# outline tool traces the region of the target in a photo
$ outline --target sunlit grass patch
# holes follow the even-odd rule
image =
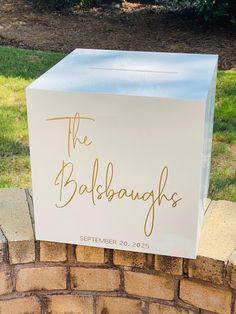
[[[37,77],[43,73],[60,60],[64,54],[19,49],[4,47],[0,47],[0,135],[0,187],[26,187],[31,185],[29,154],[28,134],[25,98],[25,87]]]

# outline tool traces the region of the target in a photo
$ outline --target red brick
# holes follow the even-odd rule
[[[128,298],[116,297],[100,297],[97,299],[96,306],[96,314],[108,313],[115,314],[143,314],[144,304],[141,300],[133,300]]]
[[[6,270],[0,272],[0,295],[7,294],[11,293],[13,289],[12,282],[10,274],[10,271]]]
[[[41,314],[41,307],[37,298],[35,297],[23,297],[25,298],[20,298],[0,301],[0,313],[3,314]]]
[[[129,272],[125,272],[125,289],[128,294],[136,295],[167,300],[174,300],[175,280],[171,276],[155,275],[151,275],[143,273]]]
[[[66,269],[62,267],[37,267],[35,268],[24,268],[19,270],[16,276],[16,291],[45,290],[66,289]]]
[[[104,249],[102,248],[91,247],[85,246],[78,246],[80,245],[76,246],[76,257],[77,261],[81,262],[90,263],[104,263]]]
[[[67,260],[66,248],[66,244],[62,243],[56,243],[52,242],[40,241],[40,261],[49,262],[63,262]]]
[[[192,305],[196,307],[221,314],[230,314],[231,310],[231,302],[232,294],[230,290],[205,284],[188,280],[189,279],[182,279],[180,286],[180,297],[183,301]]]
[[[49,314],[64,314],[68,313],[75,314],[93,314],[93,299],[90,297],[79,296],[73,295],[54,295],[48,297],[47,305],[47,309],[46,313]]]
[[[76,290],[80,290],[103,291],[113,291],[119,288],[120,282],[120,275],[118,270],[109,269],[93,268],[72,267],[71,270],[71,283],[72,289]]]
[[[128,251],[114,250],[113,257],[113,263],[117,265],[127,266],[136,267],[140,267],[140,268],[144,267],[146,259],[146,254],[142,253],[132,252]]]

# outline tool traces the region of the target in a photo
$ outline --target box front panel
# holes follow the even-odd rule
[[[49,92],[33,90],[27,90],[27,99],[35,218],[37,239],[152,253],[176,256],[195,257],[196,249],[202,149],[203,142],[204,106],[200,103],[152,98]]]

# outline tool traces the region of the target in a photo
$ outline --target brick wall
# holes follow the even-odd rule
[[[30,191],[17,189],[2,189],[0,195],[0,314],[47,313],[117,314],[133,314],[137,313],[164,314],[175,314],[212,313],[229,314],[236,313],[236,207],[234,203],[221,201],[217,202],[211,202],[206,213],[205,222],[202,231],[198,258],[193,260],[114,250],[55,243],[34,241],[33,224],[32,199]]]

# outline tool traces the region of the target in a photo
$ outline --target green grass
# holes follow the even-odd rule
[[[1,119],[0,126],[0,187],[25,187],[30,186],[30,169],[28,139],[27,121],[24,89],[29,83],[61,59],[64,55],[60,53],[43,52],[4,47],[0,47],[0,115]],[[209,197],[213,199],[224,199],[236,201],[236,72],[230,71],[219,71],[218,76],[213,143]]]
[[[213,199],[223,199],[236,201],[236,71],[220,71],[218,74],[217,87],[214,127],[211,170],[210,180],[209,197]]]
[[[0,187],[26,187],[31,185],[28,139],[27,120],[25,100],[25,87],[37,77],[43,73],[53,65],[59,61],[64,55],[60,53],[43,52],[4,47],[0,47],[0,115],[1,119],[0,124]]]

